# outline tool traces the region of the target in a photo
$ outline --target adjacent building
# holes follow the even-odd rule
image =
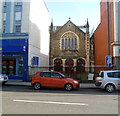
[[[113,46],[112,44],[114,40],[114,15],[113,6],[113,2],[105,2],[105,0],[103,0],[102,2],[101,0],[100,7],[100,11],[101,21],[99,25],[95,31],[94,34],[94,41],[95,45],[94,49],[95,53],[95,70],[96,72],[101,70],[105,70],[106,68],[106,70],[111,69],[115,67],[113,53]]]
[[[115,3],[114,1],[114,42],[112,43],[113,45],[113,55],[115,58],[116,69],[119,69],[120,71],[120,32],[119,34],[120,30],[120,1],[116,1]]]
[[[102,70],[116,69],[120,69],[120,40],[119,27],[120,23],[119,21],[120,17],[119,14],[120,2],[118,1],[101,0],[100,6],[101,20],[101,21],[99,25],[94,33],[94,37],[95,49],[94,48],[95,54],[95,70],[96,72]]]
[[[83,26],[76,26],[70,19],[62,26],[53,26],[53,22],[51,22],[50,31],[50,65],[52,70],[63,72],[69,74],[80,74],[85,72],[89,72],[88,73],[92,71],[91,69],[91,65],[94,64],[93,53],[93,42],[91,38],[90,40],[89,33],[89,24],[87,20],[87,23]]]
[[[15,79],[19,80],[28,81],[28,78],[35,73],[40,70],[43,70],[49,67],[49,20],[48,22],[49,16],[49,12],[43,0],[29,0],[25,1],[15,0],[5,0],[4,2],[0,2],[0,14],[2,18],[0,21],[0,28],[2,47],[2,73],[9,75],[9,79]]]

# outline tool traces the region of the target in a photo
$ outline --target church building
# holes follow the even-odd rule
[[[51,68],[51,70],[53,70],[57,71],[71,74],[76,73],[83,73],[88,72],[88,73],[92,71],[90,66],[94,64],[93,51],[93,41],[89,36],[89,26],[88,19],[86,24],[82,26],[76,26],[70,19],[62,26],[53,26],[53,21],[51,22],[50,31],[50,45],[49,64]]]

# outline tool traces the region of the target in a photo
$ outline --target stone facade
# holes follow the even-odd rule
[[[87,20],[87,24],[83,26],[76,26],[70,19],[67,23],[62,26],[53,26],[53,22],[51,22],[50,31],[50,53],[49,58],[50,56],[49,62],[50,60],[50,65],[52,68],[52,70],[61,71],[70,73],[75,72],[86,72],[84,71],[90,72],[90,66],[94,59],[90,59],[93,58],[93,46],[93,42],[92,43],[91,41],[89,37],[89,25]]]

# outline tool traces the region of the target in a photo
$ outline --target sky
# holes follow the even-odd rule
[[[70,16],[71,19],[70,20],[76,25],[78,26],[85,25],[87,21],[87,17],[89,22],[90,28],[90,32],[96,29],[100,22],[100,0],[45,0],[46,5],[49,11],[50,19],[50,23],[53,18],[53,25],[56,26],[61,26],[65,24],[69,19]]]

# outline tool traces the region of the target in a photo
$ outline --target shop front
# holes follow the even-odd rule
[[[2,73],[8,75],[9,79],[20,80],[24,81],[28,81],[28,39],[3,39],[2,42]]]

